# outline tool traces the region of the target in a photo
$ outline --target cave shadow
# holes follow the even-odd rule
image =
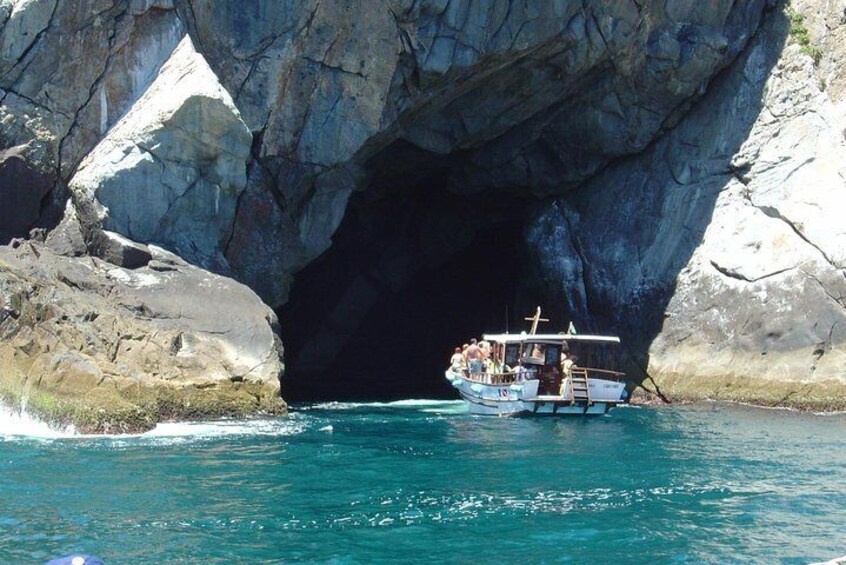
[[[446,189],[448,176],[458,156],[436,156],[401,140],[386,148],[367,164],[373,177],[367,190],[353,194],[331,248],[297,275],[288,303],[279,310],[285,346],[286,368],[282,394],[290,401],[386,401],[411,398],[455,398],[454,391],[443,376],[454,349],[485,331],[502,331],[507,323],[504,316],[518,293],[524,261],[521,243],[524,211],[531,201],[518,194],[499,192],[456,194]]]

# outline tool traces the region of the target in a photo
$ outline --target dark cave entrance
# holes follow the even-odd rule
[[[454,398],[453,390],[442,376],[454,348],[484,332],[505,331],[507,313],[511,330],[523,327],[522,319],[535,304],[524,284],[525,257],[523,240],[525,211],[532,198],[508,193],[455,194],[445,189],[444,169],[416,167],[413,173],[377,178],[370,189],[352,196],[343,222],[333,238],[332,248],[297,275],[287,304],[280,311],[285,346],[286,370],[282,393],[286,400],[297,402],[338,400],[353,401],[385,401],[409,398]]]

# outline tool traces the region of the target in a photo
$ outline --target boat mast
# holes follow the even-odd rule
[[[533,317],[525,318],[526,321],[531,321],[532,323],[531,328],[529,334],[532,335],[536,334],[537,329],[539,322],[547,322],[550,320],[539,317],[541,316],[541,308],[542,307],[538,306],[535,314]]]

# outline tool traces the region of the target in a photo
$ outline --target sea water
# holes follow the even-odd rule
[[[109,564],[144,563],[809,563],[846,555],[846,415],[819,416],[718,404],[616,409],[605,417],[558,419],[509,419],[468,416],[461,402],[409,401],[385,404],[322,404],[297,407],[287,419],[163,425],[141,436],[88,437],[48,429],[19,416],[0,417],[0,563],[28,564],[75,552],[95,554]]]

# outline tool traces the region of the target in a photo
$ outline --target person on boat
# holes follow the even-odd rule
[[[470,374],[477,374],[482,372],[482,362],[484,358],[484,353],[478,345],[477,340],[473,338],[470,345],[465,351],[465,358]]]
[[[450,369],[455,373],[460,373],[464,368],[464,358],[461,347],[456,347],[452,356],[450,360]]]
[[[486,360],[491,357],[491,343],[485,340],[481,340],[478,344],[483,354],[483,359]]]
[[[561,369],[562,373],[565,377],[569,377],[572,368],[574,364],[574,362],[572,358],[567,351],[562,351],[561,356]]]
[[[502,365],[498,357],[493,356],[486,359],[486,371],[493,373],[502,373]]]
[[[544,349],[542,345],[538,344],[534,344],[532,350],[531,357],[537,359],[544,359]]]

